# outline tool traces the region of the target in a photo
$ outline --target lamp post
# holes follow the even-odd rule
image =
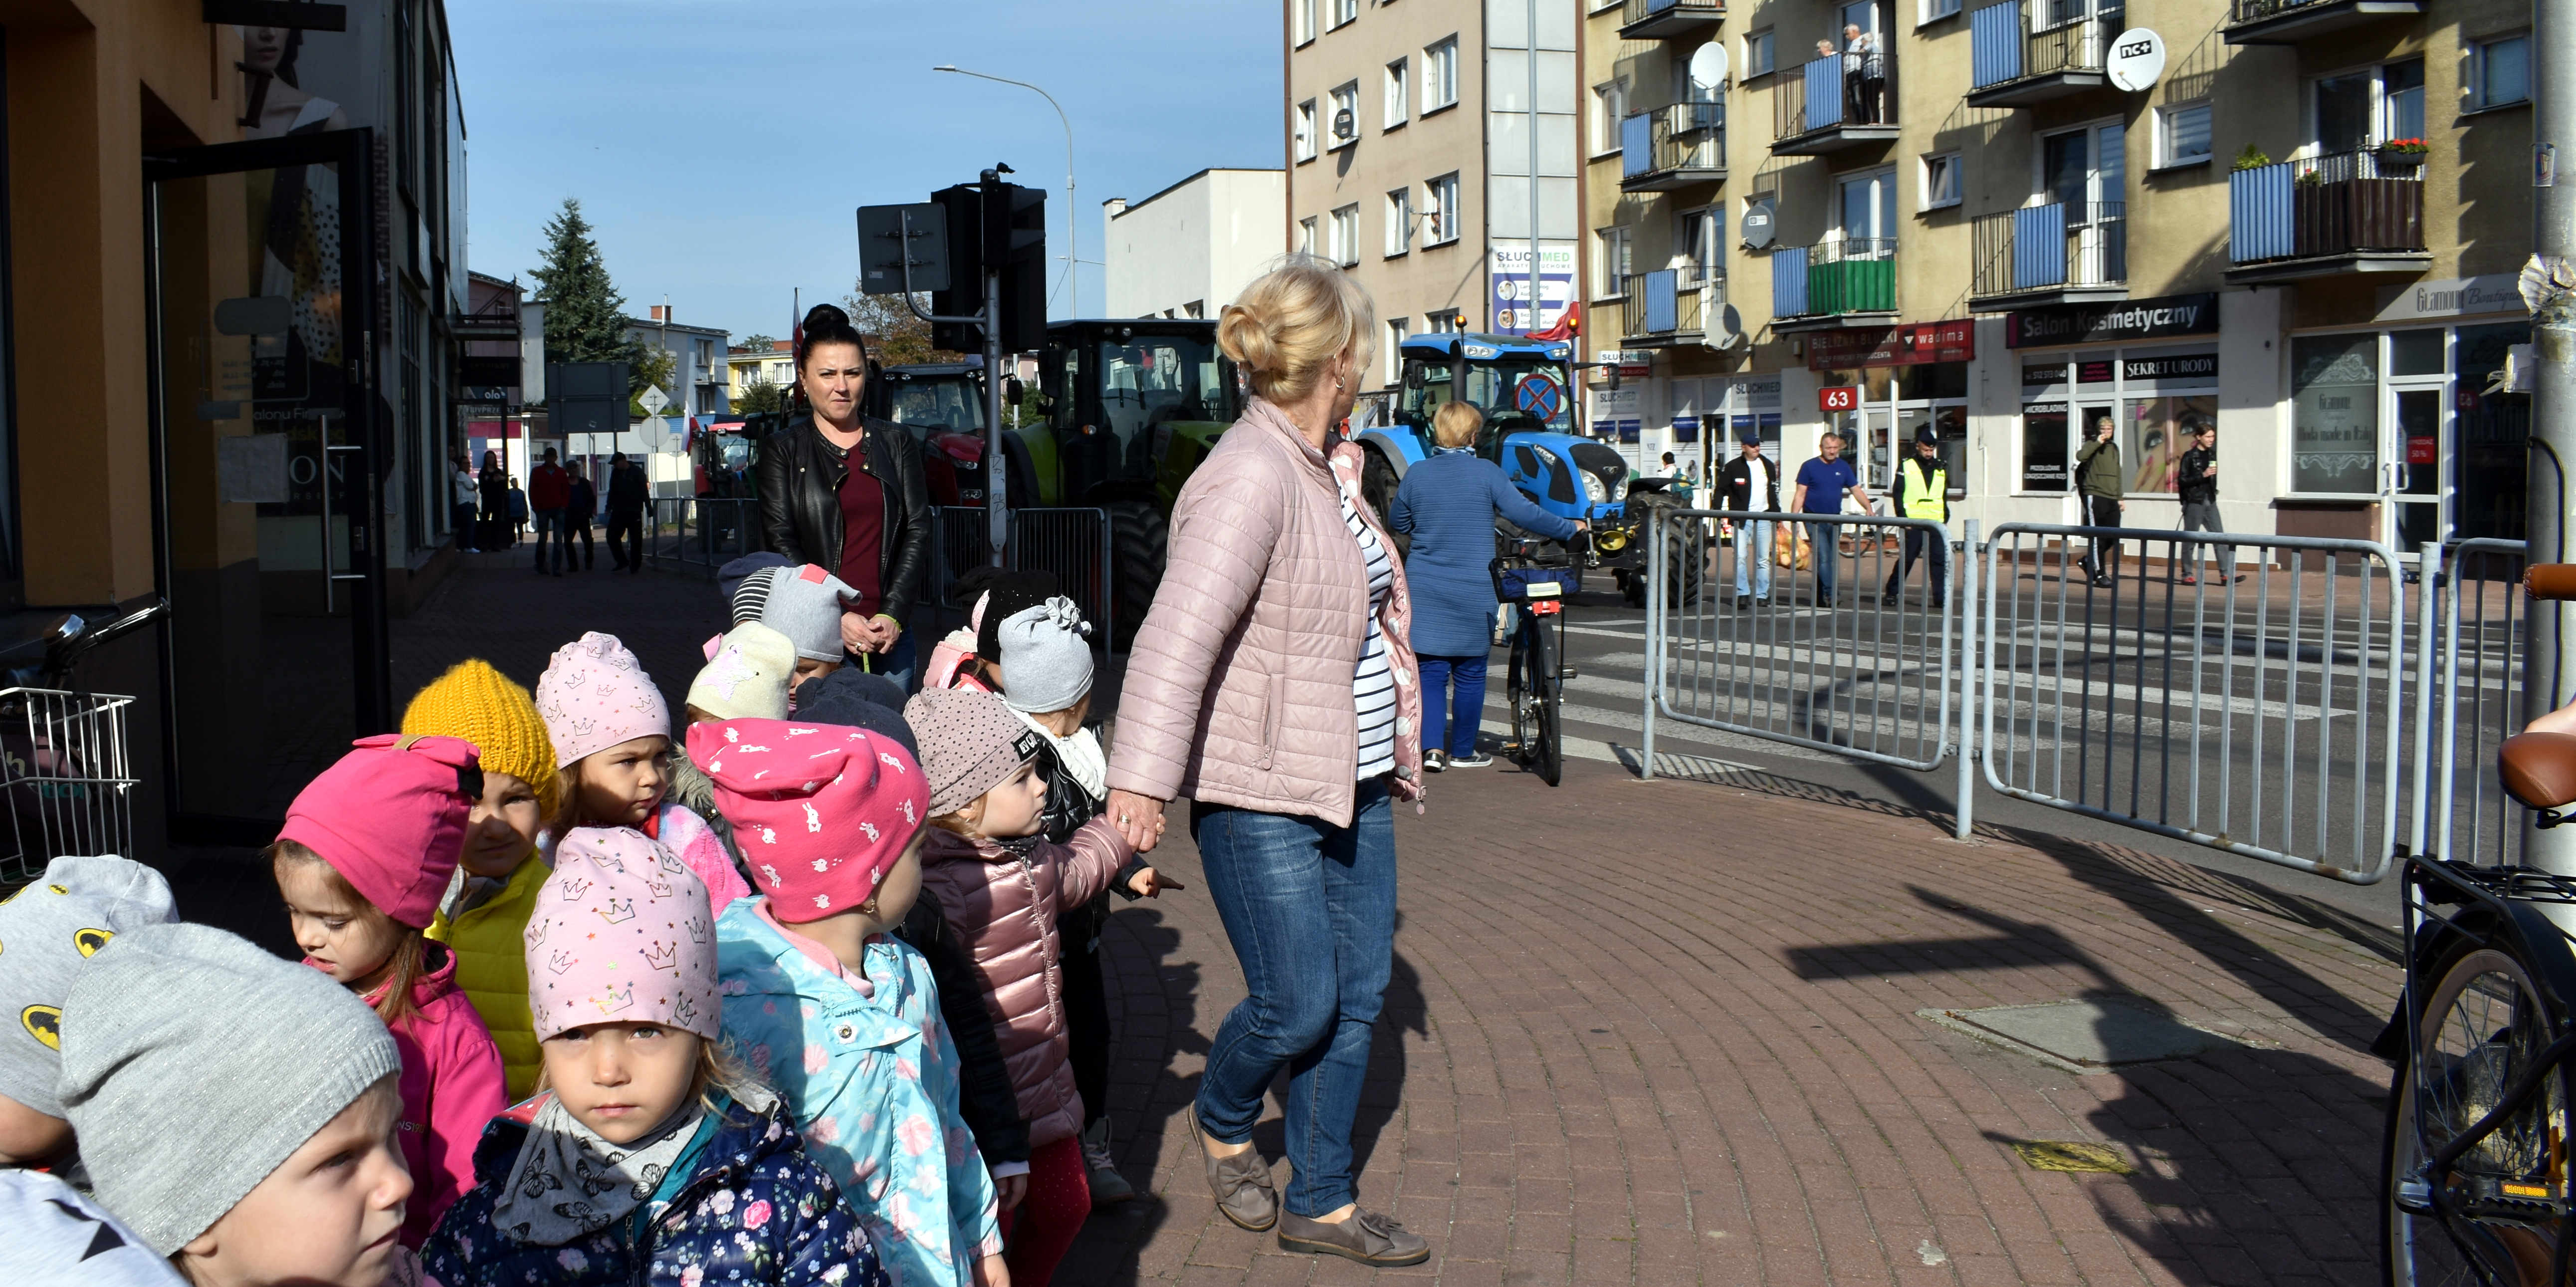
[[[1044,98],[1056,112],[1065,132],[1067,153],[1066,214],[1068,227],[1067,244],[1068,282],[1068,316],[1080,315],[1078,288],[1078,217],[1075,196],[1073,141],[1069,121],[1060,104],[1044,89],[1031,83],[977,72],[943,64],[933,67],[934,71],[978,78],[1028,89]]]

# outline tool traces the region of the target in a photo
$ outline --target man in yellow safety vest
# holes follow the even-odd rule
[[[1939,452],[1939,441],[1931,425],[1917,426],[1914,457],[1897,465],[1890,499],[1895,512],[1903,517],[1944,523],[1948,520],[1947,473]],[[1946,533],[1906,527],[1902,561],[1883,586],[1883,601],[1891,606],[1899,602],[1902,584],[1918,557],[1929,551],[1930,606],[1937,609],[1945,606],[1948,577],[1948,553]]]

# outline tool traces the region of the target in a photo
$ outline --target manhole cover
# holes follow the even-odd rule
[[[2075,1173],[2133,1174],[2134,1170],[2114,1149],[2100,1144],[2072,1141],[2026,1141],[2013,1144],[2014,1150],[2028,1166],[2036,1170]]]
[[[2033,1005],[1956,1010],[1922,1010],[1917,1014],[1979,1039],[2032,1056],[2055,1067],[2081,1074],[2102,1073],[2126,1065],[2189,1057],[2214,1050],[2243,1048],[2239,1041],[2180,1022],[2167,1011],[2143,1000],[2114,997]]]

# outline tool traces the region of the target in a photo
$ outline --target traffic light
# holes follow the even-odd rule
[[[1001,274],[1001,348],[1006,352],[1032,352],[1043,346],[1046,320],[1045,192],[1000,181],[996,175],[979,184],[954,186],[932,193],[932,201],[944,211],[949,253],[950,289],[933,293],[931,312],[945,316],[979,315],[983,306],[983,274],[987,265],[997,266]],[[976,327],[957,323],[935,323],[932,340],[938,347],[966,352],[980,351],[983,340]]]
[[[980,315],[983,305],[983,255],[982,192],[977,184],[960,184],[934,192],[930,198],[944,213],[949,261],[949,289],[932,293],[931,313],[942,316]],[[977,328],[965,323],[934,323],[932,341],[936,347],[963,352],[981,352],[982,340]]]

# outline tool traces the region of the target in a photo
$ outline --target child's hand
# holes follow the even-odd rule
[[[1006,1262],[1002,1256],[994,1255],[981,1258],[976,1267],[974,1275],[975,1287],[1009,1287],[1010,1277]]]
[[[1181,890],[1187,887],[1174,879],[1160,875],[1157,869],[1149,867],[1138,870],[1129,880],[1128,889],[1138,897],[1149,898],[1158,897],[1163,890]]]
[[[1005,1177],[998,1177],[994,1179],[999,1210],[1006,1212],[1016,1209],[1025,1199],[1028,1181],[1026,1172]]]

